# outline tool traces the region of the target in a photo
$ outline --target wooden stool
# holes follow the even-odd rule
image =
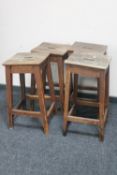
[[[94,55],[78,54],[73,54],[65,61],[66,67],[66,76],[65,93],[64,112],[64,128],[63,126],[64,133],[65,135],[67,128],[67,123],[70,122],[78,122],[84,124],[88,124],[97,125],[99,128],[99,136],[100,140],[103,140],[104,136],[104,127],[107,115],[108,109],[109,85],[109,61],[106,56],[100,55],[97,54],[94,58]],[[78,82],[77,75],[79,75],[87,77],[93,77],[99,79],[99,100],[98,102],[93,100],[87,101],[89,100],[80,100],[79,97],[77,101],[77,98]],[[96,107],[98,107],[99,111],[99,118],[97,119],[85,118],[81,116],[77,116],[73,115],[74,110],[78,103],[78,105],[80,105]],[[74,104],[70,107],[69,105],[70,99],[70,75],[73,74],[75,78],[74,82],[73,101]]]
[[[59,85],[58,84],[58,83],[54,83],[54,87],[55,86],[59,87],[60,92],[60,96],[56,95],[56,99],[60,99],[62,109],[63,109],[64,99],[64,61],[72,52],[73,51],[69,48],[72,46],[68,45],[62,44],[49,43],[46,42],[42,43],[38,46],[30,51],[33,52],[37,52],[37,53],[41,50],[43,50],[48,53],[49,53],[49,58],[50,62],[58,63],[57,64],[58,70]]]
[[[43,126],[45,134],[48,134],[48,119],[55,107],[55,103],[54,88],[51,73],[50,65],[48,62],[48,54],[43,52],[41,52],[37,54],[35,53],[19,53],[15,55],[10,59],[4,63],[4,64],[6,71],[6,83],[7,95],[8,115],[8,124],[11,129],[13,127],[14,117],[15,115],[26,116],[37,118],[41,118],[43,122]],[[25,92],[25,73],[29,73],[34,75],[35,80],[37,87],[37,94],[38,96],[36,98],[38,102],[40,110],[41,111],[38,111],[26,110],[25,106],[22,104],[25,104],[27,98],[31,100],[31,99],[35,99],[29,94],[27,95]],[[20,76],[21,92],[21,99],[17,106],[15,108],[13,105],[13,85],[12,87],[13,81],[13,74],[16,74],[17,72]],[[44,93],[44,89],[43,84],[42,75],[45,69],[46,66],[47,71],[47,75],[50,88],[51,98],[51,102],[52,102],[49,109],[47,110],[46,111],[45,101],[46,97]]]

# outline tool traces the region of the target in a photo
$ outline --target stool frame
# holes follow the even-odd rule
[[[83,124],[87,124],[96,125],[99,127],[99,137],[102,142],[104,138],[104,128],[106,121],[108,111],[109,93],[109,67],[105,70],[93,68],[89,68],[75,65],[71,65],[67,64],[66,67],[66,79],[65,94],[64,113],[64,119],[63,130],[63,134],[65,135],[67,131],[68,122],[78,122]],[[80,101],[80,97],[77,101],[78,79],[78,75],[81,75],[87,77],[93,77],[98,79],[99,83],[99,102],[93,100],[91,101],[83,100],[82,98]],[[72,115],[74,110],[77,105],[77,104],[91,106],[99,107],[99,117],[98,119],[84,118],[81,116],[76,116]],[[74,74],[74,84],[73,99],[74,103],[70,109],[69,110],[70,92],[70,85],[71,77],[70,79],[71,74]]]
[[[42,119],[43,123],[44,133],[47,134],[48,134],[48,120],[50,115],[55,109],[55,102],[54,87],[52,79],[50,64],[49,63],[47,58],[46,61],[43,62],[39,65],[5,65],[6,73],[6,88],[7,96],[8,114],[8,124],[9,128],[12,128],[14,125],[14,116],[16,115],[34,117],[32,118]],[[34,76],[37,87],[37,94],[36,98],[25,94],[25,78],[24,74],[26,73],[30,73]],[[21,99],[19,103],[15,108],[13,105],[13,74],[14,74],[17,73],[20,75],[21,94]],[[44,71],[46,66],[47,71],[47,75],[49,82],[50,90],[51,97],[49,98],[52,102],[50,107],[47,112],[45,104],[46,97],[44,93],[44,89],[42,75],[43,69]],[[24,108],[25,101],[27,97],[28,98],[31,100],[37,99],[39,103],[40,111],[38,112],[35,111],[22,109],[22,103]]]

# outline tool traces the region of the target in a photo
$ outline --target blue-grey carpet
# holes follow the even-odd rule
[[[66,138],[62,134],[62,116],[61,111],[51,119],[49,129],[49,135],[45,136],[41,128],[41,124],[38,120],[29,118],[25,118],[17,117],[15,121],[15,125],[14,129],[7,129],[7,114],[5,93],[5,89],[0,89],[0,175],[117,175],[117,104],[113,103],[114,104],[110,103],[109,110],[109,116],[107,124],[105,130],[105,139],[103,143],[99,142],[97,135],[99,130],[94,126],[89,126],[77,124],[71,124],[68,132]]]

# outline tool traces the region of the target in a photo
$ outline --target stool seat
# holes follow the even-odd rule
[[[43,52],[41,51],[37,54],[38,53],[34,53],[26,52],[18,53],[13,56],[3,64],[6,65],[37,65],[42,63],[49,55],[47,52]]]
[[[110,58],[108,56],[100,54],[92,54],[94,53],[90,54],[92,53],[88,54],[84,53],[84,54],[82,53],[77,54],[79,53],[77,53],[73,53],[75,54],[71,54],[71,55],[66,61],[65,59],[65,64],[71,64],[88,67],[92,68],[105,69],[107,68],[110,62]]]
[[[77,42],[78,41],[74,42],[71,48],[74,52],[81,52],[79,53],[83,52],[84,54],[84,52],[88,53],[89,52],[93,53],[97,53],[97,52],[102,54],[106,54],[107,50],[107,46],[105,45],[91,43]]]
[[[69,51],[73,51],[71,49],[71,45],[63,44],[52,43],[46,42],[41,43],[39,46],[38,46],[31,50],[31,52],[37,52],[41,50],[42,49],[43,49],[49,53],[50,54],[58,55],[62,56],[68,52]]]

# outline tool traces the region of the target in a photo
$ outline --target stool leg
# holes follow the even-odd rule
[[[67,119],[69,107],[69,103],[70,91],[70,80],[71,80],[70,76],[70,72],[69,67],[66,67],[66,77],[65,90],[65,94],[64,109],[64,117],[63,130],[63,134],[66,135],[67,125]]]
[[[47,75],[48,81],[50,92],[51,100],[52,102],[56,102],[56,99],[54,91],[54,83],[53,82],[51,68],[50,63],[48,63],[47,70]],[[56,112],[56,108],[54,106],[54,112]]]
[[[97,101],[99,101],[99,100],[100,96],[99,98],[100,90],[100,82],[98,77],[97,80]]]
[[[74,74],[74,86],[73,97],[75,104],[76,105],[77,105],[77,101],[78,87],[78,74]]]
[[[109,67],[108,69],[105,76],[106,76],[105,79],[105,103],[104,107],[105,115],[106,115],[104,121],[104,128],[105,126],[107,121],[108,113],[109,97]]]
[[[10,67],[8,66],[6,66],[6,87],[7,99],[8,113],[8,127],[11,128],[13,127],[13,121],[14,123],[13,118],[14,117],[12,113],[13,103],[13,93],[12,80],[13,82],[12,78],[12,74],[10,70]]]
[[[100,91],[99,98],[99,118],[100,122],[99,127],[99,135],[100,141],[103,141],[104,139],[104,114],[105,110],[104,112],[105,106],[104,108],[105,104],[105,75],[102,71],[99,81],[100,86],[99,89],[99,93]]]
[[[108,107],[109,101],[109,67],[106,74],[106,87],[105,92],[106,90],[105,94],[106,92],[105,103],[105,107]]]
[[[37,91],[39,98],[39,102],[40,110],[43,120],[44,130],[45,134],[48,134],[48,125],[47,114],[45,106],[44,91],[43,82],[42,78],[41,69],[38,67],[36,67],[34,72],[35,76],[35,80],[37,85]]]
[[[35,94],[36,91],[35,86],[35,79],[34,74],[31,74],[31,94]],[[32,110],[33,112],[34,108],[34,100],[31,100],[30,103],[30,110]]]
[[[75,107],[73,112],[77,113],[76,112],[77,100],[78,96],[77,98],[78,94],[78,74],[74,74],[74,82],[73,95],[73,99],[72,97],[73,101],[74,105],[75,103]]]
[[[58,62],[58,74],[59,80],[60,94],[60,98],[62,110],[63,110],[64,102],[64,63],[63,59],[60,59]]]
[[[47,69],[46,71],[47,67],[48,66],[45,66],[42,73],[42,77],[44,90],[45,93],[46,87],[46,81]]]
[[[71,73],[70,75],[71,83],[70,87],[71,85],[70,90],[71,95],[72,94],[74,86],[73,88],[73,78]]]
[[[24,74],[20,74],[20,80],[21,94],[21,99],[23,102],[23,107],[26,108],[26,103],[25,90],[25,75]]]

